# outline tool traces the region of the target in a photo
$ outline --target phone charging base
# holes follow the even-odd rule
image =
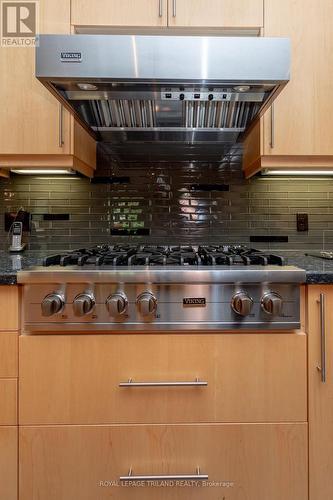
[[[25,249],[26,245],[24,242],[23,244],[22,244],[18,246],[11,246],[9,247],[9,251],[13,253],[16,252],[21,252]]]

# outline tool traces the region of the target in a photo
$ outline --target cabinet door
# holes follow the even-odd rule
[[[18,480],[17,473],[17,469],[18,455],[17,457],[18,446],[17,427],[4,427],[0,426],[0,498],[3,500],[17,500],[17,484]]]
[[[17,379],[0,379],[0,425],[17,425]]]
[[[64,110],[61,117],[59,102],[43,86],[35,77],[35,48],[1,47],[0,68],[1,77],[0,82],[1,107],[0,120],[0,155],[61,154],[70,153],[70,117],[68,112]],[[40,0],[40,33],[51,33],[65,34],[70,33],[70,0]],[[61,134],[64,142],[60,144]]]
[[[9,333],[1,332],[0,330],[0,425],[17,425],[17,387],[18,365],[18,334],[14,332]]]
[[[291,80],[276,100],[274,106],[273,131],[271,125],[271,116],[269,111],[265,114],[264,123],[264,155],[333,155],[333,143],[331,139],[333,131],[333,101],[331,97],[333,89],[332,69],[333,65],[333,35],[331,23],[333,12],[333,4],[331,0],[318,3],[311,0],[265,0],[265,13],[264,32],[265,36],[283,36],[290,37],[292,45],[291,74]]]
[[[89,27],[98,26],[125,26],[146,27],[150,26],[157,27],[167,25],[167,0],[75,0],[71,0],[71,24],[78,27],[83,26]]]
[[[0,377],[7,378],[16,378],[18,375],[18,334],[13,332],[11,333],[0,332]]]
[[[333,453],[333,287],[310,286],[308,296],[308,316],[309,354],[309,454],[310,500],[325,500],[332,497],[333,485],[333,463],[332,459]],[[321,343],[321,326],[326,328],[326,382],[322,381],[321,373],[318,368],[322,366],[322,355],[324,347]],[[324,296],[324,321],[321,325],[321,306],[319,301],[321,292]]]
[[[186,27],[242,28],[250,28],[263,26],[263,0],[172,0],[168,0],[169,4],[168,12],[169,20],[169,26]]]
[[[251,334],[232,334],[201,335],[180,334],[170,335],[45,335],[20,337],[20,424],[87,424],[136,423],[221,422],[307,421],[306,390],[306,335],[293,333]],[[194,386],[179,386],[119,387],[120,383],[129,381],[155,383],[164,382],[193,382]],[[195,386],[196,378],[209,385]]]
[[[150,426],[94,426],[26,427],[20,428],[20,500],[85,500],[114,498],[118,500],[193,500],[246,500],[307,500],[307,424],[277,424],[239,425],[229,424],[216,426],[202,425]],[[119,481],[120,476],[127,476],[131,468],[134,475],[172,475],[195,474],[198,467],[201,474],[207,474],[211,484],[177,481],[167,483],[157,482],[124,482],[122,488]]]
[[[0,286],[0,331],[5,331],[18,330],[19,326],[19,286]],[[1,128],[1,119],[2,114],[0,112],[0,129],[1,129],[0,140],[1,141],[1,136],[4,132]]]

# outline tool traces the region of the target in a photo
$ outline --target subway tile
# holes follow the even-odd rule
[[[119,169],[110,158],[104,155],[102,168],[98,169],[98,175],[130,176],[130,184],[93,184],[87,179],[32,176],[14,176],[7,180],[0,181],[0,212],[17,210],[22,205],[32,213],[39,226],[30,236],[30,248],[64,248],[108,242],[124,241],[123,237],[110,236],[110,228],[113,224],[130,227],[148,227],[152,230],[149,237],[130,236],[124,239],[132,242],[184,243],[188,242],[209,243],[223,242],[249,244],[249,235],[288,235],[290,243],[272,242],[251,244],[258,248],[283,249],[313,247],[321,248],[324,234],[328,244],[333,244],[333,181],[325,179],[297,179],[255,178],[245,181],[241,169],[241,158],[238,151],[234,158],[232,154],[220,164],[194,164],[193,168],[181,163],[171,165],[164,162],[139,168],[128,164]],[[191,190],[192,184],[215,184],[229,184],[229,192],[207,191],[196,192]],[[305,212],[309,214],[309,233],[296,233],[296,212]],[[70,213],[70,221],[53,221],[47,225],[42,220],[42,213]],[[0,216],[0,233],[3,233],[3,222]]]
[[[256,198],[267,199],[271,200],[276,199],[280,200],[288,198],[288,192],[256,192],[254,191],[249,193],[251,199],[252,198]]]
[[[333,193],[328,193],[323,190],[316,192],[309,192],[301,193],[291,192],[289,196],[290,198],[299,199],[303,198],[306,199],[316,199],[320,200],[326,198],[327,199],[329,195],[333,195]]]
[[[325,181],[321,180],[322,181],[312,181],[309,185],[309,191],[314,192],[327,192],[332,193],[333,191],[333,181],[325,179]]]
[[[298,184],[289,181],[289,182],[280,183],[272,182],[269,186],[269,192],[285,192],[292,193],[302,193],[309,192],[309,188],[307,184]]]

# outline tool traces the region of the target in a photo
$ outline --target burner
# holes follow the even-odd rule
[[[204,265],[259,265],[265,266],[268,265],[277,265],[281,266],[285,264],[284,258],[280,256],[263,252],[240,245],[223,246],[215,245],[209,246],[200,246],[198,252],[202,257]]]

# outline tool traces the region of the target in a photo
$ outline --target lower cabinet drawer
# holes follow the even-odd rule
[[[308,499],[307,484],[307,424],[228,424],[214,425],[200,424],[196,425],[86,426],[33,426],[20,428],[20,500],[90,500],[94,499],[141,500],[223,500],[304,500]],[[208,474],[208,479],[200,481],[194,477],[185,479],[187,475],[194,476],[199,470],[200,474]],[[119,478],[133,475],[138,477],[129,477],[122,482]]]
[[[0,379],[0,425],[17,425],[17,379]]]
[[[297,422],[307,421],[306,384],[306,338],[305,334],[285,333],[253,333],[247,334],[193,335],[189,334],[161,335],[48,335],[20,337],[20,424],[81,424],[215,422]],[[141,386],[141,382],[146,382],[149,386]]]
[[[17,500],[17,491],[18,476],[17,472],[18,460],[18,432],[17,427],[14,426],[10,427],[0,426],[0,500]]]

